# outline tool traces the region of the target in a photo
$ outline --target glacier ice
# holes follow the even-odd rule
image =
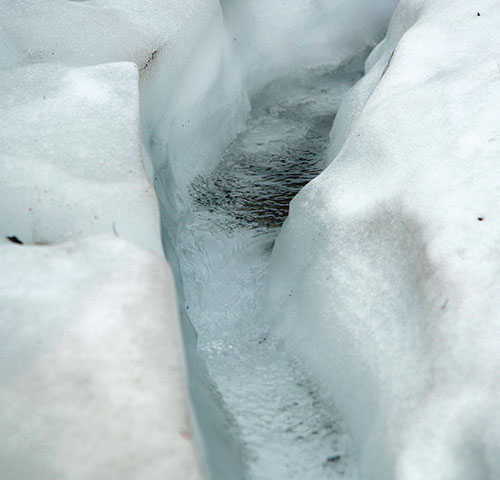
[[[198,348],[238,429],[237,434],[243,441],[244,465],[248,478],[260,479],[279,478],[322,480],[348,474],[352,478],[352,465],[349,461],[349,444],[339,418],[322,410],[315,387],[300,368],[290,362],[267,337],[267,324],[262,322],[261,293],[273,240],[287,212],[289,199],[309,179],[320,171],[329,131],[340,97],[358,77],[359,63],[334,69],[315,69],[272,82],[252,99],[252,111],[245,128],[226,150],[219,165],[210,174],[200,177],[190,186],[191,217],[179,240],[181,247],[179,258],[183,281],[185,307],[198,333]]]
[[[264,87],[278,78],[297,74],[302,69],[330,70],[374,46],[384,33],[393,2],[382,2],[375,9],[364,2],[353,2],[350,7],[341,2],[256,2],[236,3],[222,2],[223,11],[208,18],[216,32],[204,33],[207,38],[187,69],[181,83],[170,86],[177,95],[160,120],[143,125],[143,134],[156,169],[155,184],[160,199],[166,249],[177,275],[184,317],[192,321],[199,335],[199,345],[205,358],[219,355],[220,365],[214,360],[208,370],[218,375],[218,385],[229,412],[232,393],[237,396],[238,382],[243,379],[257,391],[258,382],[249,377],[253,363],[244,372],[242,357],[251,358],[244,346],[246,338],[251,344],[262,325],[252,312],[252,306],[258,307],[258,290],[265,264],[261,244],[247,231],[230,240],[217,224],[217,215],[198,215],[203,195],[211,190],[222,170],[231,171],[231,162],[220,162],[230,141],[241,131],[236,143],[243,140],[250,96],[256,98]],[[235,461],[248,465],[260,437],[251,433],[257,424],[264,424],[256,411],[254,426],[250,407],[238,416],[239,399],[233,405],[233,418],[228,418],[233,439],[210,434],[214,428],[203,406],[196,406],[199,397],[194,399],[199,421],[205,421],[205,454],[214,479],[234,478],[234,472],[227,472],[227,465]],[[266,479],[261,465],[273,465],[273,458],[285,459],[268,471],[286,475],[288,455],[294,455],[275,438],[267,453],[264,441],[257,448],[259,460],[252,468]],[[264,389],[266,395],[277,394],[268,405],[280,406],[279,386],[292,383],[290,370],[286,381],[282,378],[275,388]],[[226,446],[244,438],[253,445],[238,445],[245,456],[238,458]],[[233,351],[235,355],[224,371],[224,352],[230,352],[236,333],[241,339]],[[338,38],[351,34],[352,42],[337,47]],[[290,469],[304,467],[304,458],[291,464]],[[152,93],[157,87],[152,78],[149,89]],[[278,380],[280,368],[270,370]],[[197,190],[195,204],[189,195]],[[256,404],[263,407],[265,394]],[[260,125],[263,136],[268,127]],[[225,29],[222,33],[217,30],[221,24]],[[162,56],[155,68],[161,68]],[[299,452],[300,441],[293,446]],[[272,29],[269,24],[271,18],[275,20]],[[150,93],[148,98],[153,102],[155,97]],[[330,21],[317,21],[326,16]],[[280,10],[281,15],[269,15]],[[241,386],[241,392],[251,391]],[[222,454],[226,462],[219,462]],[[259,124],[253,133],[258,134]],[[226,385],[219,383],[227,378]],[[363,20],[356,24],[354,18]]]
[[[70,1],[0,0],[0,62],[1,254],[1,298],[4,381],[0,388],[2,461],[16,478],[126,478],[199,478],[200,472],[189,434],[172,283],[164,261],[149,251],[161,252],[163,243],[176,276],[199,450],[213,478],[244,478],[245,452],[252,451],[239,435],[256,427],[250,421],[237,426],[223,404],[239,393],[236,388],[222,399],[198,354],[197,341],[213,372],[239,381],[238,358],[224,373],[223,350],[236,344],[235,324],[256,343],[248,350],[270,353],[261,345],[279,340],[287,353],[280,358],[263,355],[254,365],[271,396],[275,380],[294,400],[304,398],[286,379],[278,377],[291,353],[315,381],[313,397],[340,407],[359,451],[361,478],[420,480],[426,478],[483,480],[500,476],[498,457],[498,369],[496,255],[497,61],[498,9],[492,0],[482,0],[480,10],[463,0],[401,0],[386,37],[366,60],[366,75],[344,99],[332,130],[326,170],[292,201],[291,213],[273,251],[265,311],[253,295],[261,287],[251,275],[238,280],[237,268],[252,268],[261,282],[272,240],[243,234],[230,246],[212,221],[226,215],[227,205],[198,228],[190,196],[195,188],[202,194],[228,166],[224,152],[236,137],[233,147],[253,148],[242,133],[249,124],[253,136],[266,136],[272,122],[251,125],[250,103],[279,77],[297,77],[303,69],[330,69],[376,45],[397,1],[230,0],[106,0]],[[260,314],[248,323],[231,301],[229,279],[246,285],[249,304]],[[287,420],[285,413],[269,414],[282,400],[275,394],[260,422]],[[213,307],[225,311],[211,323],[198,321]],[[300,137],[304,130],[290,121],[284,135]],[[251,367],[242,376],[251,387],[256,377]],[[12,245],[4,238],[15,234],[25,245]],[[271,336],[264,334],[268,320],[275,324]],[[229,262],[226,255],[231,248],[238,250]],[[156,387],[140,390],[141,381]],[[264,459],[276,454],[260,449]]]

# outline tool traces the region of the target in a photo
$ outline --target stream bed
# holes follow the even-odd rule
[[[177,252],[184,288],[185,308],[198,335],[198,349],[229,413],[244,449],[245,469],[250,480],[317,480],[342,478],[355,479],[356,475],[350,453],[349,439],[337,414],[324,407],[317,390],[304,371],[282,352],[268,334],[271,326],[266,324],[261,305],[262,292],[274,241],[287,214],[289,202],[301,187],[321,172],[331,127],[342,96],[362,74],[359,68],[348,65],[334,69],[324,68],[304,72],[270,83],[252,99],[252,110],[245,129],[229,146],[217,168],[206,176],[198,177],[189,189],[190,215],[177,240]]]

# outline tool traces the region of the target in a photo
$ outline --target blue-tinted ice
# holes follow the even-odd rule
[[[360,76],[359,69],[346,66],[334,70],[328,69],[297,73],[294,77],[273,82],[255,96],[246,128],[227,149],[219,165],[211,174],[197,179],[190,187],[192,217],[179,239],[179,256],[188,313],[199,335],[199,350],[235,423],[245,449],[248,477],[257,480],[316,480],[355,477],[348,453],[349,443],[341,422],[332,412],[324,409],[314,386],[307,377],[267,336],[269,328],[261,313],[262,290],[274,239],[287,215],[289,202],[301,187],[321,172],[330,131],[341,97]]]

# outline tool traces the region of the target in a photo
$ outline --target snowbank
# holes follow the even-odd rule
[[[143,167],[144,150],[140,133],[140,77],[159,49],[193,23],[192,14],[201,2],[83,2],[48,1],[0,2],[0,104],[2,112],[0,135],[0,224],[1,242],[0,331],[3,342],[0,396],[0,462],[5,480],[38,479],[142,478],[198,479],[201,475],[190,430],[184,368],[174,283],[163,256],[157,197]],[[14,245],[5,239],[14,236],[25,245]],[[150,176],[153,166],[145,164]]]
[[[497,52],[500,12],[497,2],[485,0],[473,6],[467,1],[403,0],[395,13],[387,37],[367,61],[368,74],[345,100],[332,131],[331,165],[292,201],[291,213],[275,246],[268,291],[268,307],[275,321],[274,334],[310,369],[345,414],[359,448],[362,479],[491,479],[500,477],[499,451],[500,413],[498,374],[500,370],[499,337],[499,230],[495,224],[500,204],[498,185],[500,144],[497,122],[500,105]]]
[[[123,241],[104,235],[76,242],[63,243],[57,246],[27,246],[4,244],[0,245],[0,260],[2,301],[0,335],[6,342],[2,347],[0,374],[0,461],[3,479],[79,479],[102,478],[119,480],[126,478],[158,480],[167,478],[200,479],[186,418],[183,358],[176,319],[177,313],[172,277],[161,257]]]
[[[132,63],[108,63],[92,67],[74,68],[44,64],[14,68],[2,73],[0,99],[2,114],[0,121],[0,148],[2,155],[2,168],[0,175],[3,184],[0,211],[2,236],[15,235],[25,243],[47,244],[102,233],[123,237],[143,247],[160,253],[162,249],[158,225],[159,215],[154,191],[146,176],[141,160],[141,147],[138,126],[139,103],[137,70]]]

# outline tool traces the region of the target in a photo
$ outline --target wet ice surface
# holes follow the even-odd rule
[[[345,92],[355,75],[349,71],[317,73],[314,77],[304,76],[293,83],[278,81],[269,85],[254,99],[252,112],[245,131],[240,134],[223,156],[223,160],[212,174],[198,179],[191,187],[191,193],[198,207],[227,215],[227,227],[231,229],[245,227],[279,227],[288,213],[288,204],[295,194],[307,183],[321,172],[323,155],[338,105],[339,95]]]
[[[341,97],[360,75],[353,68],[342,68],[334,71],[318,71],[299,74],[294,78],[273,82],[254,98],[247,127],[228,148],[216,170],[193,183],[190,190],[193,214],[180,239],[180,259],[188,313],[199,335],[199,349],[228,409],[235,420],[245,446],[249,478],[261,480],[315,480],[356,477],[348,454],[349,443],[341,422],[330,410],[323,409],[318,393],[305,374],[277,348],[267,336],[269,326],[264,323],[260,310],[263,284],[274,239],[288,212],[288,203],[299,189],[320,172],[330,129]]]

